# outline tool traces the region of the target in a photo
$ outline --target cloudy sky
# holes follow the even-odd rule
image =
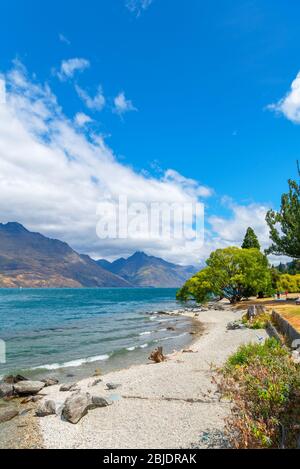
[[[299,155],[300,93],[300,71],[297,13],[299,19],[300,7],[295,1],[288,10],[283,1],[220,1],[217,8],[209,2],[173,0],[88,0],[83,4],[53,1],[48,4],[47,16],[34,0],[13,0],[2,8],[0,25],[0,222],[18,221],[30,229],[67,241],[77,250],[97,258],[126,256],[138,249],[180,263],[200,264],[213,248],[240,244],[248,225],[254,227],[264,248],[269,244],[265,215],[268,207],[278,208],[281,193],[287,189],[287,179],[296,173],[295,161]],[[150,239],[145,232],[138,239],[100,240],[96,234],[98,203],[109,198],[115,201],[120,194],[127,197],[129,202],[205,203],[205,243]]]

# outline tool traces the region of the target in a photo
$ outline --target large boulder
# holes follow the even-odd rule
[[[19,412],[15,409],[7,409],[3,408],[5,409],[0,410],[0,423],[3,423],[11,420],[19,414]]]
[[[67,399],[62,410],[62,416],[69,422],[73,424],[77,424],[81,419],[81,418],[87,414],[91,401],[90,395],[87,393],[78,393],[74,394]]]
[[[0,384],[0,398],[2,398],[11,397],[14,393],[14,389],[12,384],[11,384],[4,383]]]
[[[39,417],[43,417],[56,414],[56,405],[54,401],[52,400],[45,400],[47,401],[43,401],[39,406],[36,411],[36,415]]]
[[[20,381],[14,385],[14,389],[16,393],[20,396],[31,395],[37,394],[39,391],[45,387],[45,383],[44,383],[40,381]]]

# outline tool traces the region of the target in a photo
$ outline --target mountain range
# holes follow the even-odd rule
[[[198,270],[192,266],[182,266],[174,264],[153,256],[149,256],[143,252],[137,252],[127,259],[122,258],[118,259],[111,263],[106,260],[101,260],[97,261],[98,265],[108,270],[112,273],[120,276],[135,286],[144,287],[179,287]]]
[[[19,223],[12,222],[5,224],[0,224],[0,288],[15,288],[19,287],[38,288],[44,287],[48,288],[113,287],[179,287],[192,275],[198,270],[194,267],[190,266],[185,267],[170,263],[157,257],[149,256],[142,252],[137,252],[127,259],[121,258],[113,262],[103,259],[96,261],[86,255],[80,254],[75,251],[66,243],[55,239],[51,239],[39,233],[31,232]]]

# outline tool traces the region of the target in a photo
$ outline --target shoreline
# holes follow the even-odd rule
[[[248,329],[229,331],[225,330],[228,322],[240,318],[243,312],[234,310],[231,306],[224,304],[217,309],[194,308],[189,312],[182,313],[199,324],[199,333],[193,337],[188,350],[180,350],[168,355],[167,361],[157,364],[150,363],[131,366],[127,368],[101,375],[101,382],[94,385],[95,377],[84,379],[78,382],[77,386],[81,392],[111,399],[113,404],[107,407],[91,410],[75,426],[61,419],[60,414],[36,419],[40,435],[40,447],[49,448],[98,448],[109,449],[120,448],[125,449],[178,448],[207,447],[207,443],[200,441],[201,434],[223,432],[224,420],[229,413],[230,403],[220,402],[215,386],[212,382],[213,373],[211,365],[220,366],[241,344],[257,340],[268,335],[264,330],[252,330]],[[64,402],[72,393],[59,391],[60,385],[44,388],[45,399],[55,400],[58,413]],[[111,391],[106,388],[106,383],[116,383],[120,385],[116,391]]]

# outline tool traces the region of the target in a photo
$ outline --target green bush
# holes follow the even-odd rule
[[[295,275],[285,274],[281,274],[277,282],[277,288],[281,291],[287,291],[290,293],[296,293],[300,292],[300,274]]]
[[[267,323],[271,320],[271,314],[267,312],[264,312],[254,317],[252,321],[248,321],[247,316],[247,314],[244,315],[242,319],[243,324],[244,324],[250,329],[264,329],[267,327]]]
[[[274,339],[267,339],[264,344],[250,344],[242,346],[228,360],[222,372],[222,376],[219,386],[222,395],[231,399],[233,403],[230,417],[226,423],[226,429],[232,444],[237,448],[278,448],[282,446],[289,447],[296,447],[298,435],[295,429],[300,417],[300,376],[299,365],[295,365],[290,359],[289,352],[285,349]]]

